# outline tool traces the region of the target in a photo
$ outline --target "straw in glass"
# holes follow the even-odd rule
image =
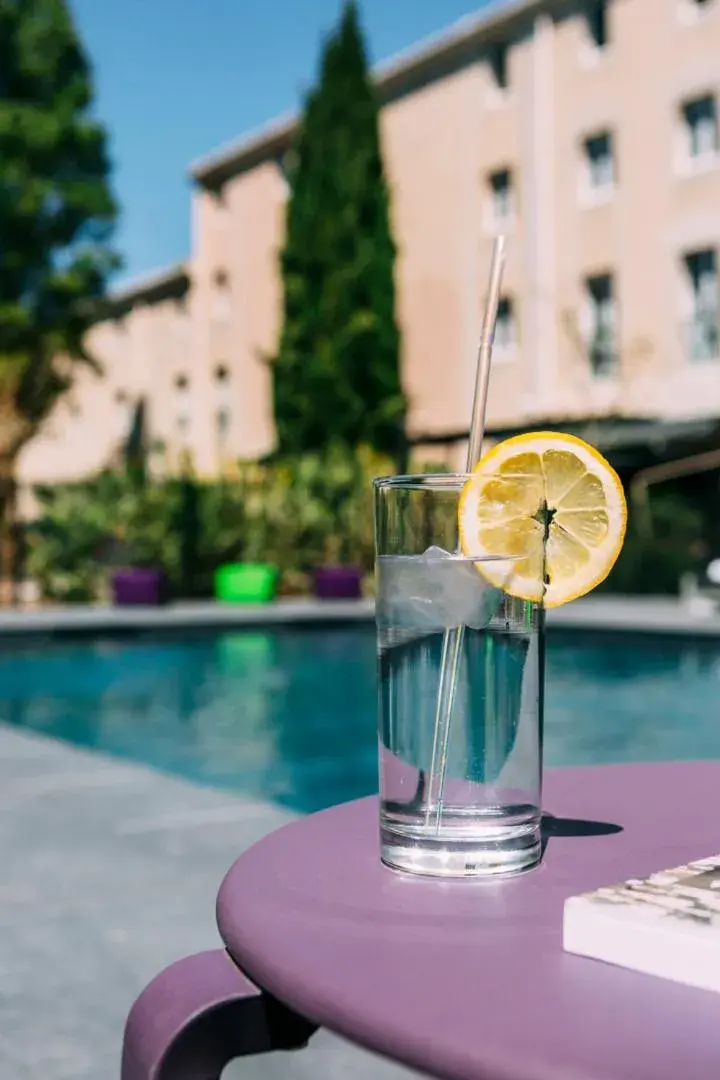
[[[440,672],[433,733],[433,741],[424,824],[429,827],[434,820],[435,833],[439,831],[442,815],[452,714],[457,686],[458,671],[464,636],[464,627],[460,625],[446,630],[443,639]],[[494,242],[488,291],[478,351],[476,374],[467,458],[466,472],[471,473],[480,458],[484,436],[486,411],[493,342],[498,311],[505,258],[505,236],[498,236]]]

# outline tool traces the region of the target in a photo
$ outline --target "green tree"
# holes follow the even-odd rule
[[[77,364],[94,364],[82,342],[110,274],[119,262],[109,243],[117,212],[108,180],[110,170],[104,129],[94,116],[91,70],[64,0],[0,0],[0,537],[14,487],[13,476],[18,451],[32,438],[59,398],[70,387]]]
[[[354,3],[347,3],[338,29],[324,43],[318,84],[308,97],[296,140],[289,157],[288,175],[292,190],[288,205],[286,238],[281,263],[284,291],[284,315],[279,351],[274,361],[274,406],[280,454],[322,450],[335,441],[352,447],[361,442],[394,456],[404,450],[405,403],[399,373],[399,335],[394,313],[395,297],[393,274],[395,251],[389,220],[389,196],[382,163],[378,126],[378,105],[369,77],[363,39]]]

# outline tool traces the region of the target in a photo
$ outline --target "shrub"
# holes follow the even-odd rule
[[[351,562],[370,572],[373,562],[372,477],[392,470],[392,462],[364,447],[355,453],[336,445],[323,454],[307,454],[266,464],[240,463],[236,479],[204,484],[190,477],[141,482],[127,471],[108,471],[81,483],[36,489],[42,513],[30,529],[28,569],[46,598],[63,602],[90,601],[102,595],[108,574],[121,565],[150,565],[164,568],[174,596],[194,597],[211,596],[214,571],[229,561],[267,561],[279,566],[286,591],[307,588],[307,574],[315,565],[337,561]]]
[[[705,528],[703,513],[678,492],[650,494],[652,531],[647,535],[640,530],[631,505],[625,544],[614,569],[602,587],[606,591],[630,594],[678,594],[681,575],[689,571],[697,571],[701,565],[704,546],[703,540]]]

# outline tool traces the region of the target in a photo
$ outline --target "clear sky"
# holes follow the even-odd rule
[[[303,91],[313,80],[321,35],[331,28],[340,10],[340,0],[69,0],[79,32],[94,65],[98,113],[109,129],[114,168],[114,185],[123,213],[117,241],[126,259],[122,279],[183,259],[189,250],[188,163],[228,141],[299,105]],[[484,0],[360,0],[372,62],[380,61],[486,5]]]

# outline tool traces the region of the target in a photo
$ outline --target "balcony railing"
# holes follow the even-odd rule
[[[717,313],[710,312],[694,316],[685,324],[685,345],[687,358],[694,363],[701,363],[720,359],[720,320]]]

